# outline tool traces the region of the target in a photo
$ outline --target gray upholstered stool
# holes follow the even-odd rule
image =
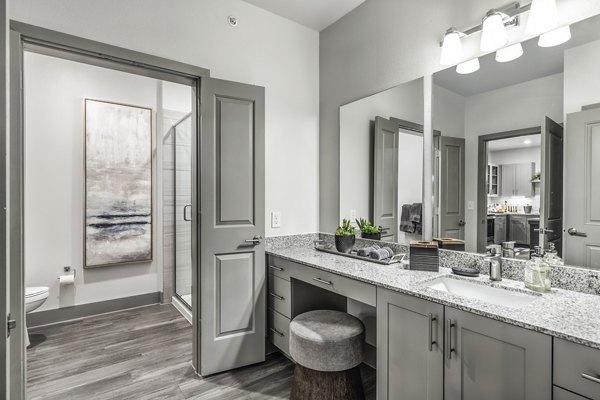
[[[291,400],[311,400],[315,399],[324,400],[363,400],[364,396],[359,366],[362,360],[364,337],[364,328],[362,322],[349,314],[337,311],[325,310],[318,310],[300,314],[290,322],[290,339],[289,348],[290,354],[296,362],[292,387]]]

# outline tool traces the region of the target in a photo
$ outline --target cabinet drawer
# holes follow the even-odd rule
[[[268,315],[268,335],[270,342],[286,354],[289,354],[289,331],[290,319],[269,308]]]
[[[268,291],[268,304],[270,308],[291,319],[291,286],[290,282],[269,273],[268,280],[269,278]]]
[[[293,278],[301,280],[313,285],[342,295],[353,299],[368,305],[376,307],[376,286],[363,282],[313,268],[302,265],[295,265],[293,273]]]
[[[290,274],[292,265],[296,265],[293,262],[279,258],[271,256],[268,257],[268,262],[267,266],[268,272],[278,277],[290,281]]]
[[[554,384],[583,396],[596,400],[600,400],[600,350],[595,349],[563,340],[554,338]]]
[[[587,398],[578,395],[568,391],[554,385],[553,390],[553,400],[587,400]]]

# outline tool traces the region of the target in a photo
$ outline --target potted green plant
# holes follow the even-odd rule
[[[355,241],[355,236],[356,230],[351,224],[349,220],[344,219],[341,224],[337,229],[335,233],[335,244],[336,248],[339,252],[346,253],[350,253],[354,245]]]
[[[355,220],[361,232],[361,237],[365,239],[381,240],[381,232],[379,227],[373,226],[371,222],[362,218]]]

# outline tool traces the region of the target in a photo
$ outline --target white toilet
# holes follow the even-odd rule
[[[25,308],[26,314],[38,308],[45,302],[49,295],[49,287],[26,287],[25,296]],[[27,327],[25,327],[25,336],[26,346],[30,345]]]

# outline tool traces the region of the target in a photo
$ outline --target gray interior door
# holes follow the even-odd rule
[[[265,286],[264,207],[264,88],[260,87],[214,79],[203,79],[201,91],[201,113],[202,117],[200,147],[201,160],[200,183],[200,272],[201,320],[200,373],[204,376],[263,361],[265,357],[265,327],[266,321]]]
[[[380,226],[383,228],[382,235],[382,240],[389,241],[397,241],[397,236],[399,227],[398,204],[398,156],[399,134],[399,125],[393,121],[380,117],[375,117],[374,143],[373,194],[373,222],[375,226]]]
[[[465,236],[465,169],[465,139],[441,136],[440,141],[440,169],[439,173],[440,179],[439,222],[441,237],[455,238],[464,240]]]
[[[0,223],[0,257],[2,261],[0,264],[0,292],[3,293],[0,297],[0,314],[5,322],[9,312],[9,296],[5,295],[9,292],[9,265],[6,261],[7,254],[6,249],[6,179],[7,165],[6,152],[7,134],[9,126],[7,117],[8,85],[7,62],[8,57],[7,36],[8,32],[7,27],[8,22],[7,7],[7,2],[3,2],[0,8],[0,58],[3,60],[0,67],[0,92],[2,96],[0,100],[0,120],[2,124],[0,131],[0,155],[2,155],[2,160],[0,163],[0,193],[1,198]],[[8,360],[9,339],[5,333],[0,334],[0,398],[9,398],[9,384],[10,379],[7,366],[9,365]]]
[[[563,127],[551,119],[546,116],[542,129],[541,179],[540,202],[540,243],[544,248],[548,248],[548,243],[554,243],[560,256],[562,252],[563,208],[563,170],[564,132]]]
[[[600,121],[600,109],[597,108],[567,115],[567,133],[565,137],[565,198],[564,211],[565,215],[564,254],[565,262],[570,265],[584,266],[588,268],[600,269]]]

